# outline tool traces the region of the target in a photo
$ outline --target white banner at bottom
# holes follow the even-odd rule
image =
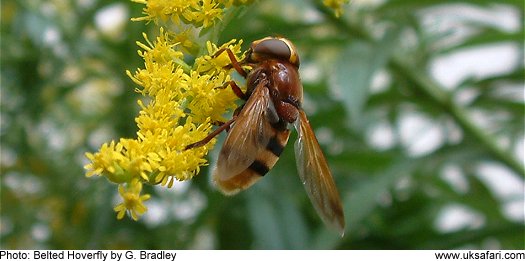
[[[83,260],[106,261],[137,261],[148,260],[171,261],[208,260],[219,261],[223,260],[232,261],[274,261],[281,260],[302,261],[311,260],[332,261],[389,260],[417,261],[424,260],[525,260],[525,250],[418,250],[414,251],[408,250],[390,250],[384,251],[362,250],[274,250],[267,251],[263,250],[221,250],[217,251],[211,250],[0,250],[0,260],[38,260],[42,261],[59,260]]]

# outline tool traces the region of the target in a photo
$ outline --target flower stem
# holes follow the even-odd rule
[[[390,67],[398,73],[411,81],[413,87],[423,92],[435,103],[454,118],[456,122],[463,130],[465,135],[474,139],[495,159],[499,161],[518,174],[525,176],[525,168],[510,152],[501,148],[492,136],[475,124],[472,119],[464,108],[458,105],[453,102],[450,94],[441,86],[431,79],[425,74],[407,64],[402,58],[394,57],[390,62]]]
[[[444,88],[434,81],[424,73],[411,66],[400,57],[393,56],[389,62],[389,67],[413,83],[412,87],[422,91],[434,102],[453,118],[462,129],[466,135],[474,139],[495,159],[499,161],[518,174],[525,177],[525,168],[522,162],[515,158],[510,151],[507,151],[500,147],[493,137],[474,123],[472,119],[468,114],[466,110],[452,101],[451,96]],[[374,37],[361,27],[351,23],[343,18],[336,18],[326,7],[321,4],[321,1],[313,1],[317,9],[325,15],[325,17],[342,29],[341,32],[346,34],[351,37],[360,39],[372,43],[376,43]]]

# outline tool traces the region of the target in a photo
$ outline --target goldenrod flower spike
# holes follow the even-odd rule
[[[232,40],[219,47],[209,41],[204,44],[195,40],[202,29],[211,27],[221,20],[225,9],[234,5],[244,4],[252,1],[234,0],[131,0],[144,5],[142,17],[131,19],[135,21],[146,21],[166,25],[169,30],[160,27],[158,36],[152,41],[143,32],[144,42],[136,42],[140,49],[137,54],[144,59],[144,67],[132,72],[125,72],[138,87],[134,90],[147,98],[148,102],[137,100],[140,111],[135,119],[138,129],[136,138],[122,138],[117,142],[113,141],[103,144],[97,153],[85,153],[90,162],[85,167],[87,171],[86,176],[103,176],[112,182],[118,184],[118,190],[123,202],[114,208],[118,219],[122,219],[127,212],[135,221],[148,210],[144,204],[150,195],[141,195],[143,183],[172,187],[175,180],[182,181],[190,179],[200,172],[200,168],[208,164],[206,157],[215,144],[215,138],[203,146],[186,150],[187,145],[200,141],[209,135],[213,129],[213,123],[223,122],[225,113],[232,112],[236,107],[237,97],[230,88],[225,88],[225,83],[231,80],[229,64],[231,59],[224,53],[218,56],[213,55],[221,48],[229,48],[239,60],[244,58],[241,52],[241,41]],[[194,58],[194,64],[187,64],[189,54],[207,52],[207,54]]]
[[[184,54],[176,48],[180,45],[172,34],[161,28],[159,36],[151,42],[145,34],[145,43],[137,43],[143,49],[138,53],[144,60],[144,68],[137,69],[134,73],[127,71],[128,76],[139,86],[135,91],[149,98],[149,102],[137,101],[141,110],[135,119],[138,129],[136,139],[122,139],[103,144],[98,153],[86,153],[86,157],[92,162],[84,166],[88,171],[86,176],[102,175],[112,182],[119,184],[119,193],[124,202],[115,207],[118,219],[128,213],[135,220],[147,210],[143,203],[150,195],[140,195],[143,183],[172,187],[175,180],[181,181],[190,179],[199,173],[201,167],[209,164],[205,158],[215,143],[215,138],[203,146],[186,150],[186,146],[204,139],[213,129],[212,122],[224,121],[224,114],[233,111],[237,106],[235,102],[238,98],[230,88],[224,88],[224,83],[231,80],[227,57],[213,55],[219,48],[228,47],[241,59],[241,41],[232,40],[220,47],[207,42],[208,55],[197,57],[193,65],[182,64],[184,60]]]

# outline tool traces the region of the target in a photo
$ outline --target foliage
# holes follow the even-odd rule
[[[523,163],[524,118],[523,81],[523,1],[403,1],[354,1],[345,6],[339,18],[320,1],[257,1],[248,7],[239,7],[235,14],[223,20],[224,29],[218,34],[220,43],[243,38],[244,45],[268,35],[282,35],[292,40],[300,51],[306,110],[330,164],[344,203],[347,229],[343,239],[325,227],[315,213],[297,176],[292,147],[287,147],[273,170],[254,187],[234,197],[225,197],[212,187],[207,174],[213,165],[201,169],[201,174],[188,181],[174,184],[172,188],[142,187],[152,196],[145,204],[149,211],[137,222],[128,218],[118,221],[112,209],[119,192],[103,178],[87,180],[83,166],[88,162],[83,153],[96,150],[102,143],[122,137],[135,137],[137,130],[134,120],[138,113],[136,85],[125,72],[142,66],[135,42],[142,41],[143,22],[129,22],[129,17],[141,17],[141,6],[127,1],[1,1],[1,199],[0,242],[2,248],[149,249],[436,249],[483,248],[523,249],[525,230],[523,212],[525,171]],[[435,64],[447,57],[494,46],[510,46],[514,52],[508,67],[488,74],[472,73],[448,85],[435,77]],[[487,19],[474,19],[468,13],[502,12],[518,22],[509,29]],[[123,23],[106,28],[100,14],[113,8],[124,12]],[[443,26],[441,14],[453,11],[458,14],[451,26]],[[442,225],[448,214],[459,212],[452,220],[466,220],[453,227]],[[503,193],[502,188],[518,187],[518,193]],[[220,145],[208,157],[213,163]],[[510,214],[516,205],[520,216]]]

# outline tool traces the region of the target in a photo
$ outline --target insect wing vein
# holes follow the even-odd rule
[[[337,229],[342,235],[344,232],[344,215],[339,195],[326,160],[312,129],[303,110],[299,110],[299,117],[295,124],[298,134],[298,138],[295,144],[295,153],[298,172],[301,180],[314,207],[325,223]]]
[[[238,116],[225,141],[219,156],[216,173],[221,180],[226,180],[239,174],[251,165],[259,154],[264,150],[271,136],[268,132],[272,130],[271,126],[265,112],[269,106],[270,100],[268,88],[264,85],[267,81],[261,81],[256,87],[241,112]]]

